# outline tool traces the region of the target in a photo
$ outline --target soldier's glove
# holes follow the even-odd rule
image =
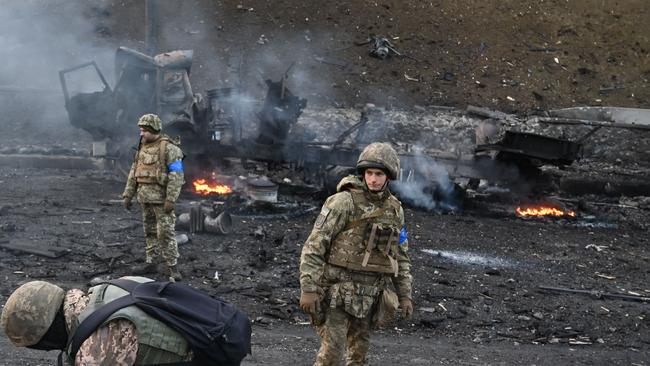
[[[318,293],[301,292],[300,301],[300,308],[308,314],[312,315],[316,315],[320,310],[320,301]]]
[[[163,208],[165,213],[169,214],[170,213],[174,210],[175,204],[174,202],[170,201],[165,201],[164,204]]]
[[[410,319],[412,315],[413,311],[413,305],[411,299],[405,298],[400,301],[400,306],[402,310],[402,315],[404,319]]]
[[[129,197],[124,197],[123,201],[123,205],[126,210],[130,210],[132,205],[132,199]]]

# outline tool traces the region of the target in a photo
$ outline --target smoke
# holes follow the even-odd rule
[[[422,153],[422,148],[416,147],[413,159],[413,165],[405,167],[399,180],[392,182],[391,187],[403,202],[413,206],[422,208],[431,211],[435,210],[456,211],[460,209],[461,198],[455,188],[454,183],[450,177],[448,172],[444,167]]]
[[[24,141],[26,136],[30,137],[28,143],[59,143],[64,141],[77,140],[87,137],[82,131],[72,128],[68,122],[59,80],[58,71],[94,59],[103,70],[111,70],[114,49],[95,44],[97,27],[94,23],[97,19],[89,12],[85,3],[61,0],[16,0],[2,2],[0,9],[0,57],[3,61],[3,66],[0,70],[0,107],[5,117],[0,125],[0,132],[6,141]],[[96,75],[86,75],[84,71],[71,85],[72,89],[87,90],[101,88],[92,82],[98,79]]]
[[[212,108],[214,114],[214,119],[220,123],[220,125],[214,126],[223,133],[219,139],[226,143],[234,143],[242,138],[249,138],[257,136],[258,130],[256,122],[255,112],[261,104],[260,101],[244,91],[231,88],[214,88],[207,92]]]
[[[3,67],[0,71],[0,83],[38,88],[57,89],[59,70],[87,60],[90,54],[94,59],[99,49],[86,39],[93,34],[94,27],[84,15],[81,7],[75,2],[56,0],[6,1],[0,9],[0,54],[3,60]]]
[[[258,89],[264,79],[270,79],[277,82],[286,76],[285,85],[295,96],[308,99],[308,105],[321,102],[331,104],[336,101],[336,96],[332,86],[330,75],[323,67],[329,67],[316,62],[315,57],[324,51],[316,45],[322,43],[321,39],[327,39],[328,34],[306,30],[297,30],[293,32],[282,32],[272,35],[266,35],[268,42],[262,45],[258,44],[254,54],[249,54],[246,59],[247,67],[250,71],[251,77],[255,78],[254,83],[254,89]],[[266,93],[265,86],[262,92]]]
[[[333,36],[330,32],[310,28],[310,23],[288,24],[288,18],[276,19],[263,9],[274,4],[255,4],[254,11],[245,3],[235,9],[217,2],[201,2],[193,6],[180,6],[167,2],[159,2],[159,40],[160,52],[175,49],[195,49],[191,81],[194,92],[202,93],[214,89],[232,88],[229,97],[221,100],[220,104],[224,109],[235,111],[243,126],[244,137],[255,137],[257,133],[257,117],[267,92],[265,80],[280,81],[286,73],[285,85],[295,96],[307,99],[309,105],[322,101],[331,104],[337,100],[330,76],[331,71],[341,72],[335,66],[319,63],[315,57],[327,52],[322,46],[329,43]],[[278,27],[270,27],[271,23]]]

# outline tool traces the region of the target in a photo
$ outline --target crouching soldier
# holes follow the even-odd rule
[[[76,355],[71,355],[68,343],[82,321],[103,305],[127,293],[121,289],[105,284],[92,287],[87,294],[78,289],[66,291],[56,285],[42,281],[33,281],[20,286],[8,299],[1,314],[1,325],[8,338],[15,346],[43,350],[65,350],[65,364],[79,366],[122,366],[143,365],[189,361],[192,356],[188,343],[181,335],[158,320],[148,315],[135,306],[126,307],[114,313],[82,343]],[[141,277],[127,277],[140,282],[151,280]]]
[[[404,214],[400,203],[388,190],[388,181],[397,178],[400,169],[399,158],[393,148],[385,143],[374,143],[367,146],[360,155],[356,166],[358,175],[343,178],[337,186],[337,193],[327,199],[302,250],[300,268],[301,297],[300,306],[310,316],[321,338],[321,345],[314,365],[339,365],[347,346],[347,365],[365,365],[369,346],[370,332],[373,327],[387,325],[400,304],[404,318],[410,317],[413,310],[411,298],[412,278],[410,271],[410,260],[407,254],[408,243],[404,226]],[[391,282],[398,294],[390,290]]]

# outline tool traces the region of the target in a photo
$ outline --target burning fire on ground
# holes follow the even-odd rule
[[[536,206],[518,207],[517,206],[516,211],[517,215],[521,217],[541,217],[548,216],[561,217],[565,216],[572,217],[576,217],[575,211],[571,210],[565,210],[560,208],[541,205]]]
[[[219,194],[219,195],[228,194],[232,192],[232,188],[227,185],[223,184],[213,183],[212,184],[208,183],[206,179],[196,179],[193,183],[194,188],[194,192],[202,195]]]

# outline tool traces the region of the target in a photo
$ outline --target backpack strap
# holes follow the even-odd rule
[[[350,221],[344,228],[342,231],[345,231],[361,225],[366,223],[369,220],[380,216],[384,214],[387,210],[387,208],[383,207],[385,208],[380,208],[358,219]]]
[[[106,283],[119,287],[128,292],[132,293],[138,285],[145,284],[149,282],[138,282],[128,279],[120,278],[108,281]],[[164,291],[166,287],[173,282],[167,281],[162,281],[157,283],[157,293],[160,294]]]
[[[165,167],[167,166],[165,156],[166,148],[169,142],[169,140],[167,139],[162,139],[159,146],[159,161],[162,166]]]
[[[107,281],[108,284],[116,286],[130,293],[134,292],[132,291],[141,283],[132,280],[121,278],[117,279],[115,279]]]

